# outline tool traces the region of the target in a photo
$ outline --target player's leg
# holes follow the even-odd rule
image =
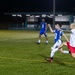
[[[55,49],[53,50],[57,50],[63,47],[64,45],[67,46],[67,44],[68,43],[64,42],[62,44]]]
[[[75,57],[75,53],[71,53],[71,55],[74,59]]]
[[[63,49],[61,48],[63,45],[67,45],[64,43],[63,44],[61,40],[58,40],[54,45],[51,51],[50,57],[49,61],[52,62],[53,62],[53,58],[55,54],[56,50],[57,52],[58,50],[56,47],[60,46],[60,48],[59,48],[61,52],[61,53],[65,53],[66,54],[70,52],[65,50],[63,52]],[[62,43],[62,44],[61,45],[61,43]]]
[[[43,33],[43,31],[40,31],[39,36],[39,38],[37,43],[40,44],[41,42],[41,36]]]
[[[53,48],[52,46],[51,51],[50,58],[46,60],[50,60],[48,61],[53,62],[53,59],[56,51],[59,51],[57,50],[53,50],[60,45],[58,44],[62,42],[58,41],[53,45]]]
[[[41,35],[39,33],[39,38],[37,43],[40,44],[41,40]]]
[[[56,51],[59,51],[57,50],[53,50],[58,47],[62,42],[63,41],[59,40],[52,46],[54,47],[51,47],[51,53],[50,57],[53,58]]]
[[[47,32],[44,33],[46,40],[46,44],[48,44],[48,41]]]
[[[62,42],[63,41],[59,40],[53,45],[54,46],[50,48],[53,49],[54,49],[58,47]]]
[[[57,50],[61,49],[64,45],[67,46],[67,44],[68,43],[64,42],[56,48],[52,50],[58,51]],[[70,53],[70,52],[69,51],[69,53]]]
[[[75,58],[75,47],[72,47],[68,41],[67,43],[66,43],[68,48],[70,51],[71,56],[74,58]]]
[[[60,47],[59,50],[61,53],[66,54],[70,53],[69,50],[63,50],[61,47],[64,45],[66,45],[66,43],[62,43],[62,41],[61,40],[57,41],[54,45],[53,48]],[[55,50],[53,49],[54,52],[58,51],[58,49]],[[53,53],[52,52],[52,54],[53,54]]]
[[[59,51],[64,54],[69,54],[69,50],[64,50],[61,48],[60,47]]]

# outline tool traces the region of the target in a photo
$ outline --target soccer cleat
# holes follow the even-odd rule
[[[37,44],[40,44],[38,41]]]
[[[53,61],[53,59],[50,59],[51,64]]]
[[[52,63],[53,61],[53,59],[49,58],[46,60]]]
[[[48,44],[47,42],[46,44]]]
[[[46,44],[48,44],[48,41],[46,41]]]

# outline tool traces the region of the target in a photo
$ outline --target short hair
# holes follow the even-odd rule
[[[71,24],[75,29],[75,23],[71,23]]]
[[[63,25],[57,24],[55,25],[59,25],[60,29],[62,26]]]

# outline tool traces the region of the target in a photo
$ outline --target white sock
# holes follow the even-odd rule
[[[38,40],[38,43],[42,42],[40,41],[42,40]]]
[[[54,57],[55,52],[58,51],[58,47],[57,49],[53,49],[51,52],[51,53],[50,57]]]
[[[54,55],[55,53],[51,51],[51,53],[50,57],[54,57]]]
[[[47,45],[48,44],[48,40],[46,40]]]
[[[64,49],[63,54],[68,54],[70,52],[66,50],[65,51]]]

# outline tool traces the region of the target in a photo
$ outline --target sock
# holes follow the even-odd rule
[[[38,40],[38,43],[42,42],[40,41],[42,40]]]
[[[48,44],[48,40],[46,40],[47,45]]]
[[[54,57],[55,52],[58,51],[58,48],[54,49],[51,51],[51,53],[50,57]]]
[[[53,58],[55,53],[53,52],[51,52],[50,58]]]
[[[69,51],[65,50],[64,49],[63,54],[69,54]]]

